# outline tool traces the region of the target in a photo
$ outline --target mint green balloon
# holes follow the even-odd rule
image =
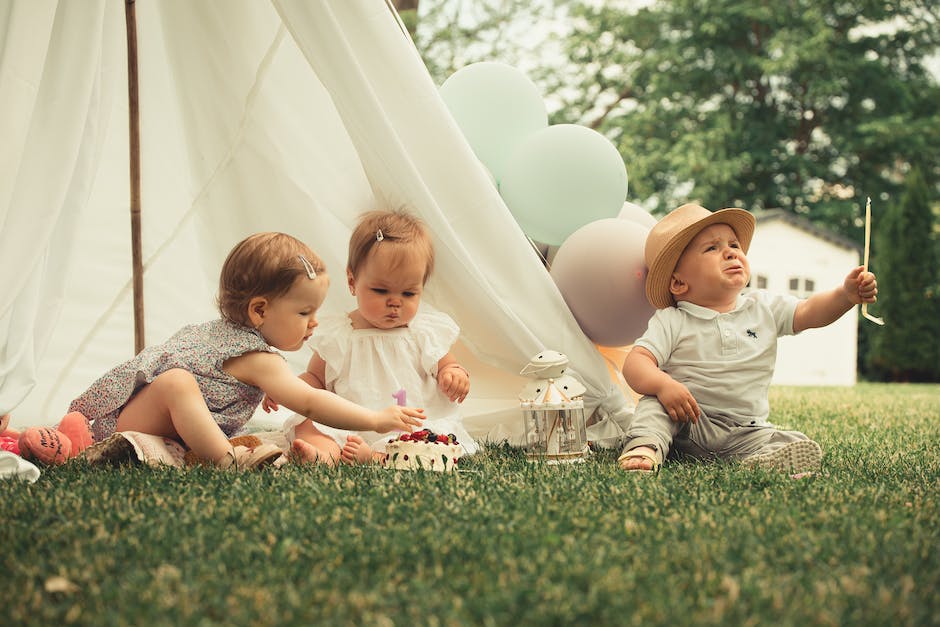
[[[550,126],[531,135],[522,142],[507,161],[499,189],[504,201],[525,233],[534,240],[552,245],[559,245],[578,228],[600,219],[616,217],[625,200],[628,187],[627,171],[622,158],[614,145],[600,133],[581,125],[562,124]]]
[[[490,171],[498,183],[506,160],[524,138],[548,125],[546,108],[539,90],[524,73],[509,65],[495,62],[482,62],[465,66],[450,76],[440,88],[440,93],[448,108],[477,157]]]

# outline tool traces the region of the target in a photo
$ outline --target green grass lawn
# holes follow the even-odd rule
[[[657,477],[618,472],[615,451],[603,451],[584,464],[561,468],[529,463],[515,450],[496,446],[467,461],[459,474],[399,473],[369,468],[305,469],[236,474],[206,469],[90,468],[82,461],[46,471],[35,485],[0,480],[0,602],[3,624],[175,625],[186,624],[431,624],[567,624],[940,625],[940,385],[859,385],[854,388],[774,388],[771,401],[776,424],[805,431],[825,449],[822,473],[799,481],[733,464],[668,463]]]

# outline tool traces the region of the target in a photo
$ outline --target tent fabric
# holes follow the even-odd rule
[[[522,426],[517,394],[526,380],[517,374],[532,356],[546,348],[564,352],[587,389],[584,406],[592,417],[591,438],[614,444],[632,414],[633,402],[612,380],[602,356],[580,330],[551,279],[450,116],[420,58],[394,14],[383,0],[232,0],[205,2],[137,2],[141,131],[141,195],[147,342],[160,342],[183,325],[217,317],[214,300],[219,269],[230,247],[253,231],[279,230],[303,239],[322,255],[333,279],[323,313],[346,311],[355,307],[343,281],[348,234],[359,213],[380,206],[405,207],[426,221],[434,235],[438,259],[424,301],[454,317],[463,332],[455,352],[472,373],[471,395],[463,408],[469,432],[482,439],[518,441]],[[0,9],[0,129],[5,145],[0,158],[0,276],[7,297],[0,310],[0,412],[12,411],[14,425],[56,423],[72,399],[108,368],[133,355],[124,2],[120,0],[13,0]],[[303,370],[309,351],[286,354],[298,373]],[[268,427],[286,417],[258,412],[253,420]]]

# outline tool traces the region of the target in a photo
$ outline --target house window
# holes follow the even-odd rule
[[[754,274],[749,277],[747,285],[746,284],[745,290],[749,291],[757,289],[767,289],[768,279],[766,275]]]
[[[788,282],[790,294],[803,298],[810,296],[815,291],[815,281],[812,279],[804,277],[791,277]]]

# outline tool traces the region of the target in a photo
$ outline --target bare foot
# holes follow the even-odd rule
[[[621,469],[628,471],[640,471],[651,472],[657,469],[656,453],[652,448],[644,446],[639,446],[628,451],[621,455],[618,460]]]
[[[310,443],[298,438],[292,441],[290,455],[293,461],[300,464],[312,464],[321,463],[330,466],[334,465],[334,460],[330,455],[326,454]]]
[[[376,452],[358,435],[349,435],[346,442],[341,451],[341,459],[344,463],[351,464],[361,464],[380,463],[385,457],[384,453]]]

